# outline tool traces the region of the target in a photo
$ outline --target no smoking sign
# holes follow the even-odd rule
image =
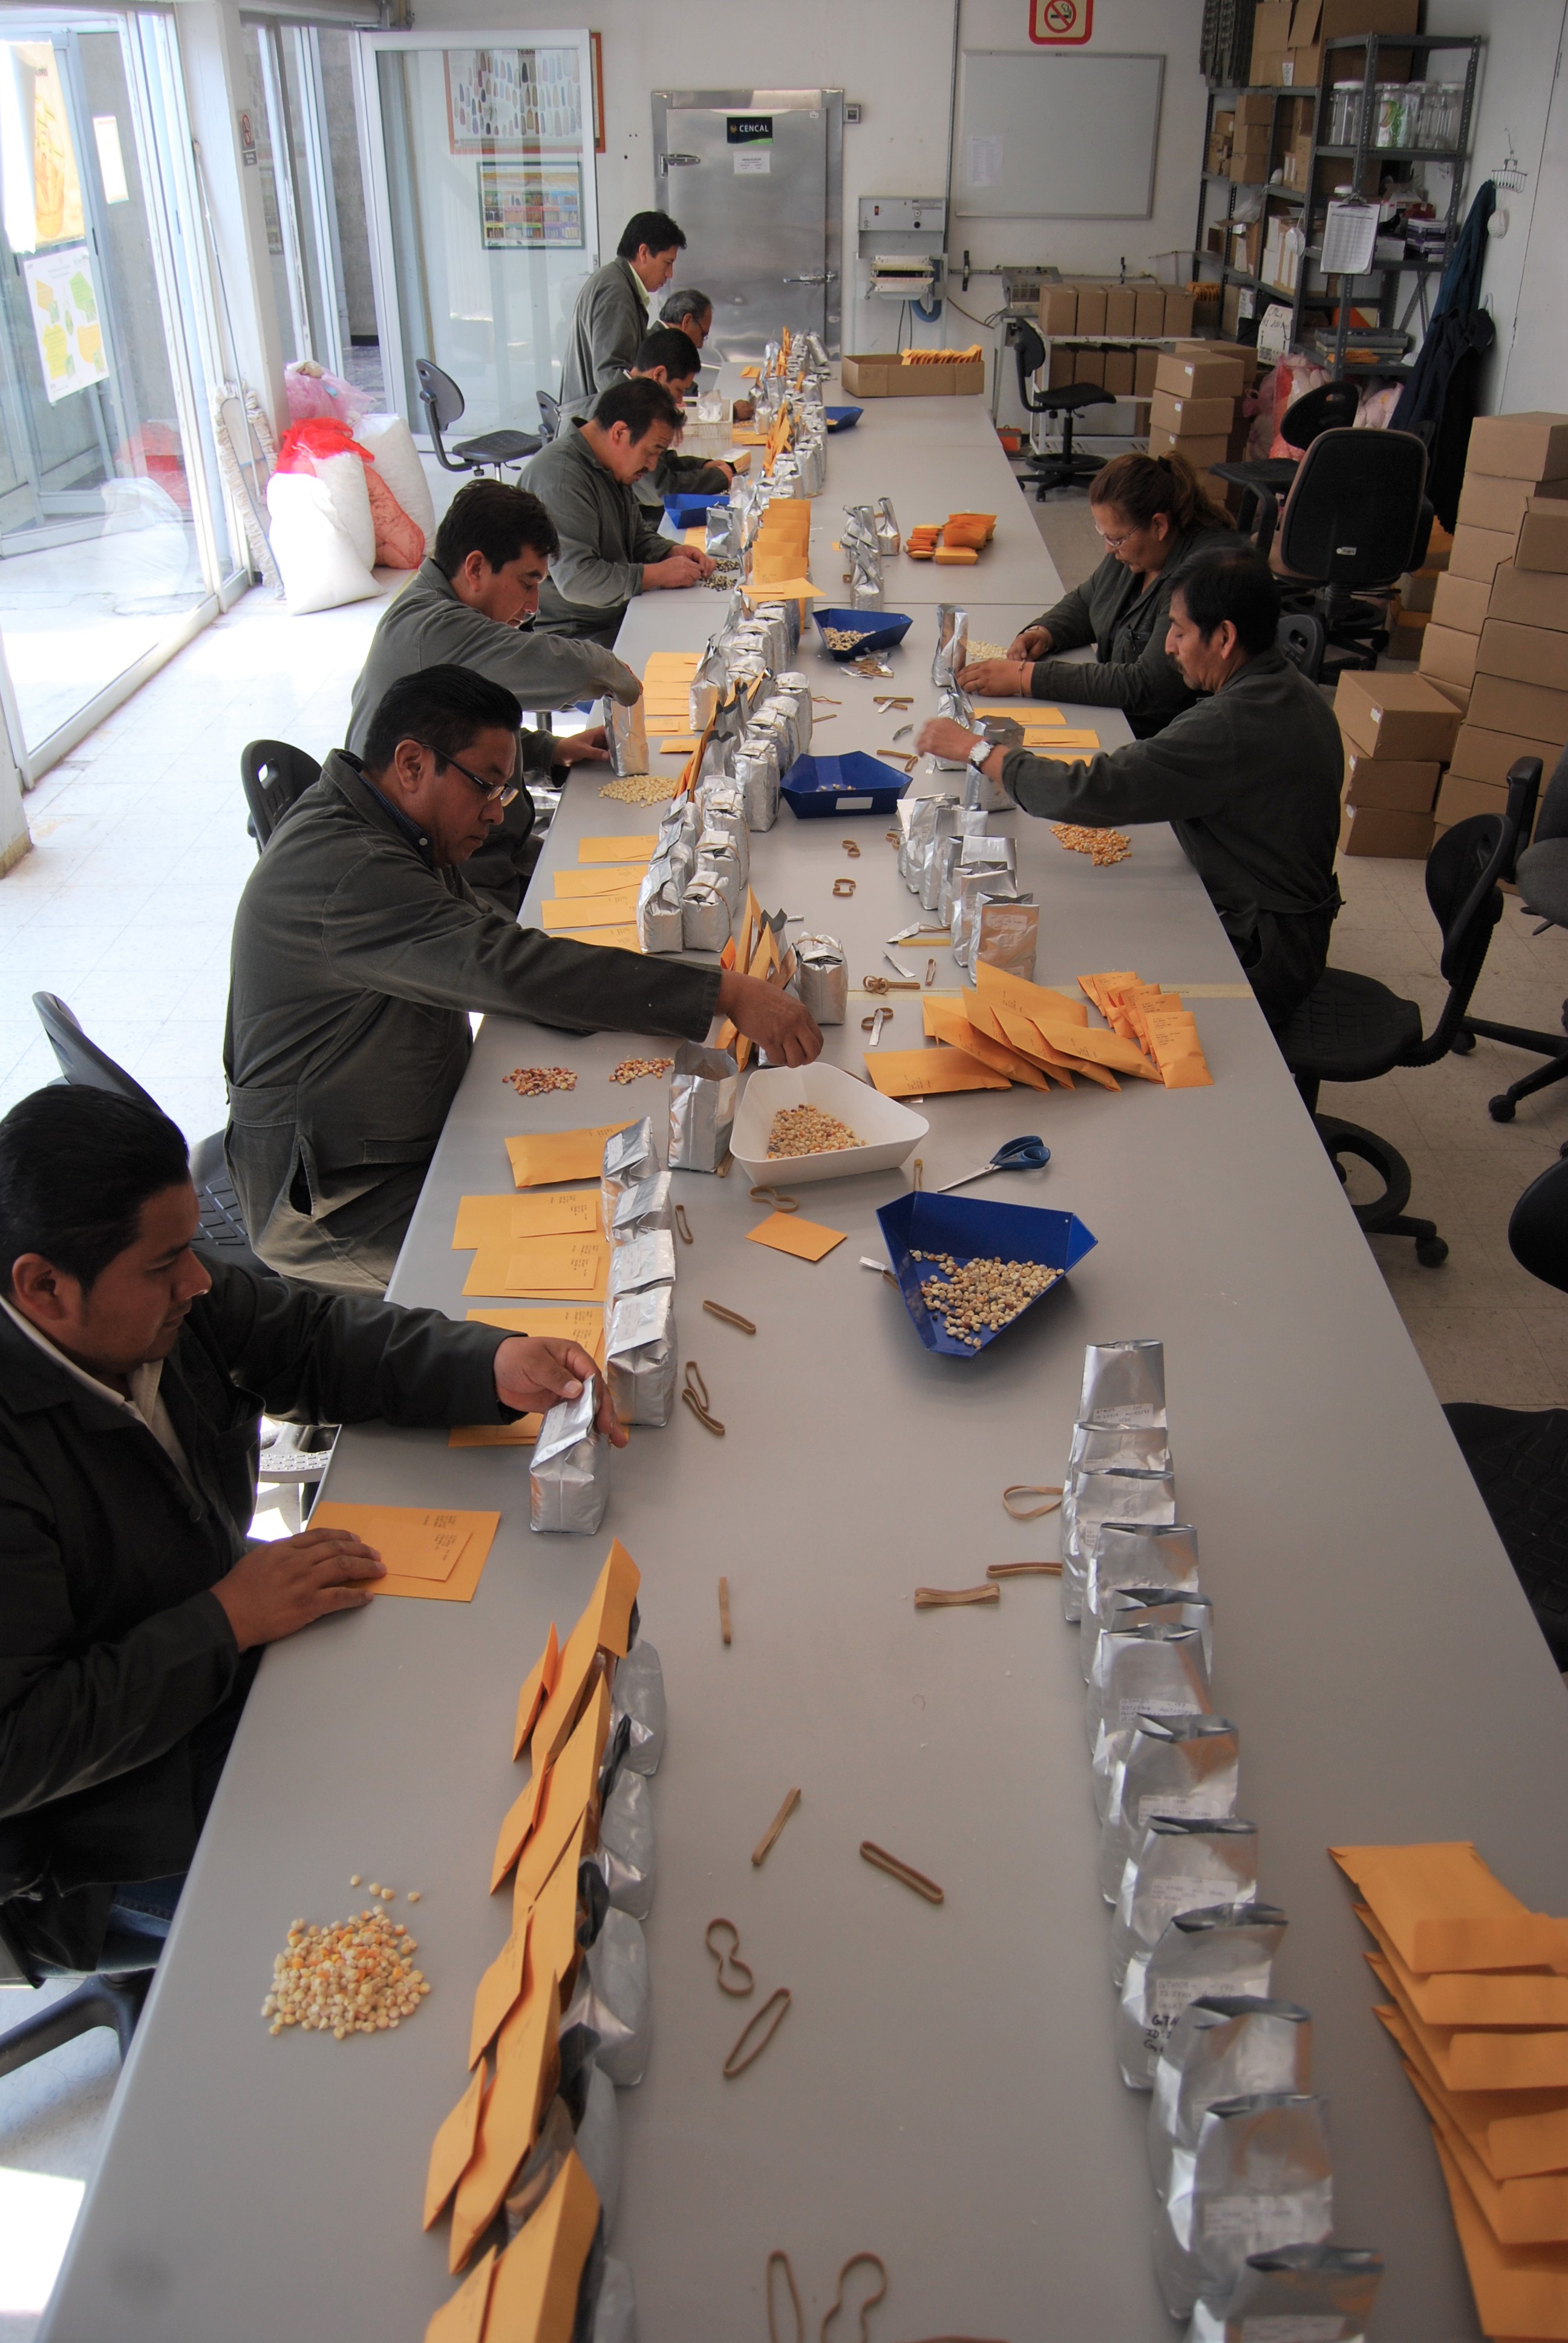
[[[1081,45],[1091,39],[1094,0],[1030,0],[1030,38],[1036,44],[1045,45]]]

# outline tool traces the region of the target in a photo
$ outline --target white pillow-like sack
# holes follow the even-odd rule
[[[356,432],[357,439],[375,457],[377,467],[401,508],[424,532],[427,552],[436,534],[437,519],[430,488],[409,427],[398,414],[389,413],[365,416]]]
[[[270,520],[269,538],[283,580],[290,614],[302,615],[377,596],[383,591],[343,523],[333,496],[325,481],[307,474],[274,474],[267,484],[266,498]],[[360,483],[368,520],[368,496]],[[363,474],[359,458],[347,459]]]
[[[367,568],[374,568],[376,558],[376,535],[363,458],[356,453],[348,452],[312,459],[316,477],[328,491],[337,513],[350,542]]]

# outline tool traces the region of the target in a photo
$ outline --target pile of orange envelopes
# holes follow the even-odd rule
[[[513,1758],[531,1751],[531,1775],[501,1824],[489,1885],[492,1894],[512,1877],[512,1926],[505,1944],[477,1983],[468,2042],[469,2083],[437,2132],[429,2158],[423,2217],[428,2230],[450,2203],[449,2269],[461,2271],[501,2212],[520,2168],[533,2152],[560,2078],[558,2028],[580,1966],[578,1865],[598,1845],[599,1772],[608,1736],[613,1663],[628,1652],[639,1572],[618,1540],[564,1648],[551,1627],[545,1651],[521,1687],[514,1733]],[[576,2150],[568,2152],[539,2201],[504,2250],[488,2245],[458,2290],[429,2320],[424,2343],[570,2343],[577,2319],[579,2288],[599,2219],[599,2197]]]
[[[1568,2337],[1568,1921],[1532,1912],[1497,1880],[1469,1842],[1335,1848],[1329,1851],[1366,1899],[1355,1910],[1379,1947],[1365,1956],[1389,1999],[1374,2011],[1402,2052],[1406,2074],[1428,2112],[1483,2332],[1500,2343],[1553,2343]]]
[[[1116,1091],[1121,1075],[1181,1089],[1211,1083],[1193,1019],[1176,993],[1165,993],[1127,970],[1079,977],[1081,989],[1107,1021],[1094,1026],[1084,1001],[976,961],[974,994],[928,997],[922,1003],[925,1033],[937,1049],[867,1051],[864,1062],[876,1088],[890,1097],[925,1096],[962,1090],[1004,1089],[1015,1081],[1044,1091],[1053,1083],[1070,1090],[1080,1079]]]

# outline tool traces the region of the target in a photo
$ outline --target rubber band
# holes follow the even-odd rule
[[[739,1958],[739,1932],[733,1922],[720,1916],[710,1921],[705,1933],[705,1943],[709,1956],[715,1959],[718,1972],[717,1981],[720,1991],[731,1997],[747,1998],[755,1989],[755,1976],[749,1966]],[[733,1941],[727,1952],[713,1943],[714,1930],[728,1929]],[[744,1976],[747,1982],[743,1985],[726,1983],[725,1973],[727,1966],[734,1975]]]
[[[801,1798],[802,1793],[798,1786],[789,1790],[768,1830],[750,1857],[753,1867],[759,1867],[779,1835]]]
[[[945,1900],[944,1891],[934,1882],[869,1840],[860,1843],[860,1855],[875,1867],[882,1870],[933,1904],[941,1905]]]
[[[684,1204],[677,1203],[674,1208],[673,1218],[676,1232],[682,1242],[690,1245],[694,1241]]]
[[[769,2343],[787,2343],[787,2339],[779,2337],[775,2321],[773,2294],[773,2278],[776,2266],[781,2266],[785,2274],[795,2319],[795,2343],[805,2343],[804,2314],[789,2256],[781,2249],[776,2249],[768,2256],[766,2291]]]
[[[756,1324],[739,1313],[712,1301],[705,1299],[702,1305],[705,1312],[728,1323],[749,1335],[755,1335],[757,1332]]]
[[[719,1580],[719,1604],[722,1643],[729,1647],[732,1641],[729,1581],[727,1576],[721,1575]]]
[[[839,2275],[837,2298],[823,2318],[819,2331],[819,2343],[828,2343],[828,2329],[842,2308],[845,2282],[850,2271],[862,2263],[873,2268],[879,2273],[880,2284],[877,2291],[868,2296],[860,2305],[859,2343],[869,2343],[869,2314],[886,2298],[888,2290],[888,2271],[880,2257],[872,2252],[864,2250],[852,2255],[843,2265]]]
[[[1047,1574],[1060,1576],[1062,1572],[1062,1564],[1059,1561],[1041,1561],[987,1564],[987,1578],[995,1580],[1031,1574]]]
[[[941,1607],[958,1607],[1000,1604],[1000,1589],[995,1584],[963,1589],[944,1589],[919,1586],[914,1593],[914,1606],[917,1610]]]
[[[1010,1517],[1020,1522],[1034,1520],[1060,1509],[1063,1490],[1054,1484],[1011,1484],[1002,1492],[1002,1503]],[[1050,1502],[1027,1509],[1019,1509],[1012,1502],[1016,1497],[1047,1497]]]
[[[752,1187],[749,1192],[751,1200],[769,1203],[776,1212],[783,1213],[794,1213],[799,1211],[799,1200],[794,1196],[782,1193],[769,1184],[763,1183]]]
[[[749,2022],[724,2063],[722,2073],[726,2079],[737,2079],[769,2046],[791,2006],[792,1996],[789,1989],[781,1987],[776,1989]],[[749,2040],[769,2019],[771,2014],[772,2021],[748,2049]]]

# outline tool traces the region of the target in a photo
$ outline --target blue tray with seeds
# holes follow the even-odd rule
[[[970,1359],[1037,1308],[1098,1242],[1094,1235],[1070,1212],[910,1191],[877,1212],[891,1266],[918,1338],[927,1349],[952,1357]],[[961,1268],[977,1260],[1030,1264],[1057,1272],[1005,1325],[998,1327],[978,1326],[969,1337],[948,1331],[945,1312],[929,1303],[922,1288],[933,1280],[948,1283],[940,1263],[917,1255],[942,1255]]]
[[[823,648],[833,660],[840,664],[872,651],[890,649],[901,642],[913,622],[911,616],[893,612],[839,608],[819,608],[812,614]]]
[[[861,406],[831,405],[825,407],[828,431],[835,433],[854,428],[865,410]]]
[[[797,759],[780,783],[780,792],[799,820],[811,820],[851,814],[888,814],[898,803],[909,787],[909,775],[866,752],[850,752],[836,757],[807,755]]]
[[[728,500],[729,489],[727,486],[709,491],[687,491],[673,493],[664,498],[663,505],[668,522],[677,529],[684,529],[703,520],[711,506]]]

